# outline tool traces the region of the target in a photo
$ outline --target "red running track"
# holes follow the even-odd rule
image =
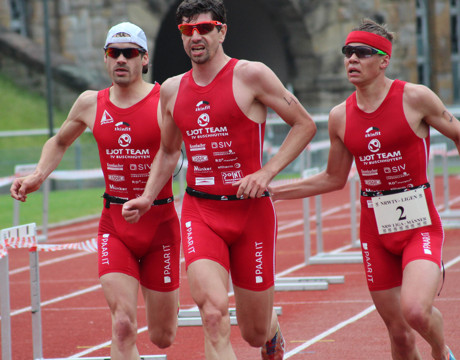
[[[279,277],[294,276],[344,276],[345,281],[341,284],[330,284],[328,290],[275,292],[275,306],[281,307],[280,323],[286,342],[287,351],[285,359],[305,360],[343,359],[348,360],[391,359],[388,337],[383,323],[374,309],[367,289],[362,264],[304,265],[303,226],[302,200],[276,202],[279,225],[279,235],[277,247],[277,273]],[[82,357],[108,356],[111,334],[110,315],[98,281],[96,254],[71,251],[60,251],[52,253],[40,252],[40,278],[42,309],[43,351],[44,358],[64,358],[78,355]],[[30,305],[30,285],[28,263],[28,251],[24,249],[10,249],[9,254],[12,318],[13,360],[32,360],[32,341]],[[454,353],[460,358],[460,329],[457,322],[460,317],[460,229],[447,229],[443,257],[447,268],[445,283],[441,294],[436,300],[436,305],[444,315],[446,339]],[[200,326],[179,327],[175,343],[170,348],[161,350],[150,343],[147,336],[143,300],[139,295],[138,322],[140,332],[137,343],[141,354],[166,354],[169,360],[187,360],[204,359],[202,330]],[[328,252],[351,244],[349,188],[322,196],[322,212],[327,214],[323,219],[324,250]],[[80,242],[96,236],[97,219],[62,227],[55,227],[49,231],[49,243]],[[238,358],[242,360],[252,360],[260,358],[258,349],[251,348],[242,340],[237,326],[232,326],[231,340]],[[185,270],[182,263],[180,309],[193,309],[194,304],[190,296]],[[459,178],[451,178],[451,209],[460,208],[460,187],[454,185]],[[418,342],[423,359],[431,359],[428,346],[419,337]],[[315,222],[311,220],[312,254],[316,252]],[[310,218],[314,219],[314,201],[310,200]],[[442,211],[443,199],[437,196],[436,201]],[[437,182],[437,189],[443,189],[440,178]],[[230,297],[230,306],[234,307],[234,298]]]

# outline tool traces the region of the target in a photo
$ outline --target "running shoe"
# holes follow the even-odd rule
[[[283,360],[284,355],[285,351],[285,343],[284,338],[279,328],[276,333],[272,340],[266,342],[264,346],[262,346],[261,351],[261,356],[262,360]]]
[[[447,360],[456,360],[450,348],[448,348],[449,350],[449,359]]]

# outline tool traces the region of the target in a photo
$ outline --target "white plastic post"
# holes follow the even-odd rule
[[[1,340],[2,350],[1,352],[3,360],[12,360],[11,333],[11,326],[10,303],[9,274],[8,255],[4,255],[6,256],[0,257],[0,292],[1,314]],[[1,239],[0,244],[2,244],[3,240],[3,234]]]

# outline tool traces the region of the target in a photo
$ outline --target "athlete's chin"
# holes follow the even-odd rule
[[[348,76],[348,80],[351,84],[356,85],[360,85],[358,84],[362,83],[361,79],[357,77],[353,76]]]
[[[112,79],[113,83],[114,83],[120,86],[126,86],[130,84],[130,79],[127,77],[115,77]]]
[[[190,57],[191,61],[197,64],[202,64],[206,63],[209,59],[209,56],[207,55],[203,55],[197,56],[191,55]]]

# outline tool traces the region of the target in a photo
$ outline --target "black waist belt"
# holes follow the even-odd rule
[[[408,191],[416,189],[426,189],[430,187],[430,183],[426,183],[415,187],[391,190],[373,191],[361,191],[361,196],[370,197],[381,196],[399,193]]]
[[[200,198],[215,200],[227,201],[228,200],[240,200],[244,199],[242,197],[238,197],[235,195],[220,195],[210,194],[193,189],[189,187],[186,188],[186,193],[192,196]],[[266,191],[260,196],[264,197],[269,196],[269,193],[270,192]]]
[[[110,209],[110,205],[111,203],[118,204],[123,204],[127,202],[129,200],[121,198],[108,195],[110,194],[104,193],[102,198],[106,199],[105,207]],[[154,200],[153,204],[151,205],[161,205],[168,204],[174,201],[174,197],[172,196],[167,198]]]

